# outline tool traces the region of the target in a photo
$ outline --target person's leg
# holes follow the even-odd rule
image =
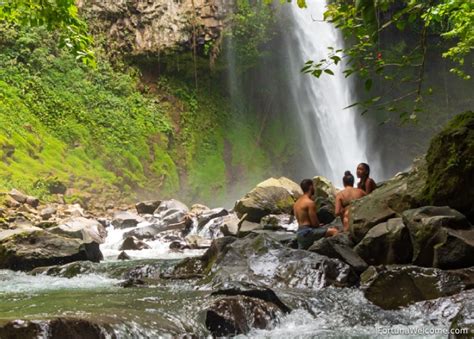
[[[338,234],[339,232],[339,230],[338,229],[333,227],[329,227],[326,232],[325,237],[331,237]]]

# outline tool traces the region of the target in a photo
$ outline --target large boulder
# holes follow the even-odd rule
[[[96,338],[100,339],[111,338],[116,338],[116,335],[111,326],[107,324],[102,324],[84,319],[70,318],[56,318],[49,320],[12,320],[0,326],[0,338],[10,339],[19,338],[47,338],[51,339],[74,338]]]
[[[205,320],[206,326],[213,336],[220,337],[247,333],[252,329],[266,329],[271,327],[276,319],[284,314],[280,308],[274,303],[257,298],[241,295],[222,297],[211,304],[205,311]]]
[[[428,175],[424,189],[424,194],[428,204],[436,205],[440,206],[447,205],[465,214],[471,222],[474,222],[474,163],[473,159],[474,149],[474,112],[470,111],[458,115],[437,135],[432,139],[426,156]]]
[[[369,230],[365,236],[354,249],[369,265],[392,264],[406,264],[411,262],[413,250],[408,229],[404,224],[402,218],[394,218],[377,225]]]
[[[474,265],[474,230],[466,218],[459,212],[448,207],[442,207],[427,206],[417,209],[408,210],[403,213],[403,219],[408,228],[413,248],[413,263],[422,266],[429,266],[444,268],[455,268],[468,267]]]
[[[361,287],[367,299],[384,309],[394,309],[406,306],[413,303],[424,300],[434,299],[455,294],[467,289],[474,288],[474,268],[461,270],[445,271],[434,268],[426,268],[415,266],[387,265],[387,266],[369,267],[361,276]]]
[[[9,231],[0,232],[0,268],[5,268],[15,270],[30,270],[36,267],[43,266],[59,265],[81,260],[88,260],[98,262],[103,258],[97,243],[84,243],[81,239],[67,237],[40,230],[23,230],[21,232],[4,236],[2,233]]]
[[[371,228],[392,218],[400,217],[402,212],[408,209],[414,208],[422,206],[422,191],[425,183],[426,173],[425,163],[423,159],[418,159],[414,164],[412,169],[407,173],[401,173],[390,180],[382,184],[374,191],[370,194],[362,198],[352,202],[350,209],[350,233],[356,243],[360,242]]]
[[[234,209],[239,218],[246,214],[247,214],[246,220],[253,222],[260,222],[261,218],[269,214],[274,214],[291,213],[293,205],[297,198],[302,195],[302,191],[298,184],[285,177],[277,178],[270,178],[260,183],[252,190],[236,203]]]
[[[144,241],[139,240],[132,236],[130,236],[125,238],[122,244],[119,249],[120,251],[129,250],[137,250],[150,249],[150,246],[143,242]]]
[[[331,285],[344,287],[353,285],[357,281],[357,277],[346,263],[314,253],[302,250],[295,250],[282,245],[279,241],[267,234],[251,234],[246,237],[229,243],[217,256],[213,264],[208,263],[207,267],[211,266],[208,275],[202,282],[206,288],[220,288],[234,281],[246,282],[262,287],[318,289]]]
[[[323,255],[332,258],[336,258],[341,260],[349,265],[355,272],[359,274],[366,270],[368,267],[367,263],[352,249],[352,243],[347,234],[342,233],[335,236],[321,239],[314,242],[307,250],[309,251]]]

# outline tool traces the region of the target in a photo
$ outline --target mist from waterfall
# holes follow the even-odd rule
[[[304,74],[299,71],[307,60],[317,61],[327,57],[329,51],[327,47],[331,46],[335,49],[343,48],[343,40],[341,35],[332,24],[323,21],[323,15],[326,5],[326,0],[308,0],[306,9],[299,8],[295,2],[288,4],[283,13],[289,16],[290,28],[285,30],[284,45],[287,54],[289,85],[291,98],[293,102],[294,110],[293,114],[298,117],[305,149],[301,157],[308,157],[303,173],[307,176],[322,175],[330,179],[334,184],[339,185],[345,170],[350,170],[354,175],[357,164],[361,162],[367,162],[366,143],[363,126],[357,126],[356,119],[360,118],[354,108],[343,109],[356,101],[352,93],[350,80],[343,76],[343,65],[331,66],[334,75],[323,74],[319,79],[308,74]]]

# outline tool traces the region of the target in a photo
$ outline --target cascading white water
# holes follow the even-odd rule
[[[358,163],[367,161],[365,141],[361,131],[357,129],[356,120],[357,112],[352,108],[344,109],[356,100],[351,93],[350,82],[343,76],[341,64],[331,68],[336,75],[323,74],[320,78],[298,72],[308,60],[318,61],[327,57],[329,45],[337,49],[343,47],[343,41],[340,33],[330,24],[323,21],[323,14],[326,8],[326,0],[306,0],[308,8],[304,9],[299,8],[295,2],[289,3],[292,26],[287,32],[285,44],[287,48],[288,60],[290,68],[291,94],[296,112],[292,112],[300,118],[302,135],[307,148],[307,155],[313,168],[306,171],[308,175],[315,174],[322,175],[339,185],[345,170],[350,170],[353,174]]]

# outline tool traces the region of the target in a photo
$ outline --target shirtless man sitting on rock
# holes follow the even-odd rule
[[[353,187],[354,183],[354,176],[349,172],[351,171],[346,171],[343,180],[344,189],[337,194],[336,197],[335,214],[341,217],[343,224],[343,229],[346,233],[349,229],[349,206],[352,201],[361,198],[367,194],[361,189]]]
[[[311,199],[315,192],[313,182],[311,179],[304,179],[300,185],[304,194],[295,203],[293,209],[294,214],[298,222],[299,228],[298,226],[297,236],[298,248],[303,249],[307,249],[312,245],[314,241],[318,240],[324,237],[328,237],[336,235],[339,231],[335,228],[321,226],[318,219],[317,215],[315,202]]]

